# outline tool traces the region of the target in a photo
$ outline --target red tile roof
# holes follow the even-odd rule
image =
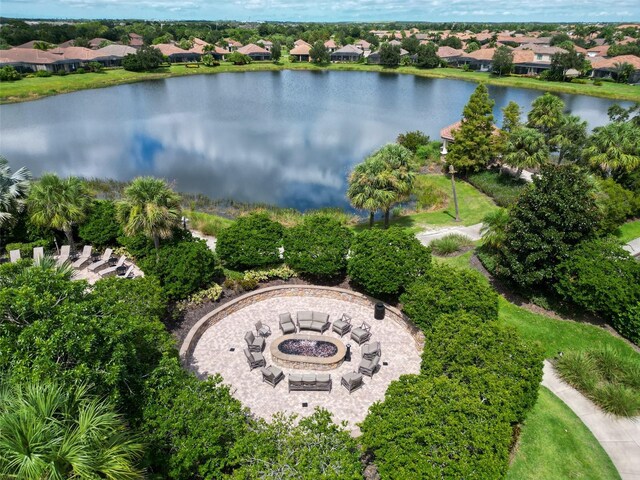
[[[440,137],[445,140],[452,141],[454,140],[453,136],[453,132],[457,130],[461,127],[462,121],[458,121],[440,130]],[[495,125],[493,125],[493,135],[496,135],[500,133],[500,129]]]
[[[267,55],[271,52],[269,52],[265,49],[254,44],[249,44],[247,45],[242,47],[238,49],[239,53],[247,55],[252,54],[263,54]]]
[[[466,53],[463,50],[459,49],[455,49],[451,47],[447,46],[443,46],[445,47],[440,47],[437,49],[437,53],[438,57],[442,58],[446,58],[457,57],[462,55]]]
[[[608,58],[599,57],[595,57],[590,59],[593,69],[612,69],[616,67],[616,64],[620,64],[627,63],[631,64],[636,70],[640,70],[640,57],[633,55],[620,55],[620,56]]]
[[[295,55],[309,55],[310,50],[311,46],[303,44],[301,44],[296,46],[288,52],[290,53],[288,54]]]
[[[327,48],[337,48],[337,45],[334,40],[330,39],[325,42],[324,45]]]
[[[311,45],[307,42],[301,39],[299,39],[294,42],[295,47],[296,46],[305,45],[311,47]]]
[[[153,46],[158,49],[164,56],[168,56],[176,54],[185,54],[194,53],[187,50],[180,48],[175,45],[171,44],[158,44]]]

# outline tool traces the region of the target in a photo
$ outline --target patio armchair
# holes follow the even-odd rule
[[[103,254],[100,260],[91,264],[88,266],[88,270],[94,272],[108,264],[110,258],[113,251],[112,249],[108,248],[107,248]]]
[[[250,331],[245,333],[244,338],[247,344],[249,351],[254,352],[262,352],[265,347],[265,339],[261,337],[257,337]]]
[[[350,394],[360,388],[364,385],[362,373],[350,372],[342,376],[341,385],[347,389]]]
[[[262,337],[267,337],[271,334],[271,330],[269,326],[263,324],[260,320],[255,323],[255,327],[258,334]]]
[[[365,375],[371,377],[378,371],[380,367],[379,363],[380,359],[380,356],[376,356],[371,359],[363,358],[359,366],[358,372]]]
[[[70,254],[70,245],[64,245],[61,247],[60,254],[56,260],[56,264],[59,266],[63,264],[69,260]]]
[[[33,257],[34,263],[38,263],[44,256],[44,248],[42,247],[35,247],[33,250]]]
[[[279,315],[279,326],[282,331],[284,335],[289,334],[296,333],[296,327],[291,317],[290,313],[284,313]]]
[[[362,357],[366,359],[371,360],[377,356],[381,356],[381,347],[380,342],[376,341],[377,342],[366,343],[362,348]]]
[[[99,275],[103,278],[117,273],[118,269],[124,265],[126,259],[126,255],[122,255],[119,259],[115,266],[104,269],[99,272]]]
[[[72,265],[72,267],[78,269],[82,268],[84,264],[90,260],[92,253],[92,246],[84,246],[83,250],[81,254],[78,258]]]
[[[371,329],[370,325],[365,322],[363,322],[361,326],[356,328],[352,330],[350,338],[360,345],[361,345],[367,341],[371,338]]]
[[[17,250],[12,250],[9,252],[10,262],[13,263],[17,263],[21,258],[21,253],[19,249],[15,249]]]
[[[262,367],[266,366],[266,362],[261,352],[251,352],[248,348],[244,348],[244,353],[248,363],[251,371],[256,368]]]
[[[280,381],[284,378],[284,374],[282,370],[272,365],[273,366],[265,367],[261,368],[262,376],[262,380],[270,385],[275,388]]]
[[[338,334],[342,337],[343,336],[350,331],[352,327],[351,322],[351,317],[343,313],[340,319],[334,321],[332,327],[332,331]]]
[[[299,330],[310,330],[322,333],[330,328],[329,315],[324,313],[312,311],[299,311],[297,314],[297,322]]]

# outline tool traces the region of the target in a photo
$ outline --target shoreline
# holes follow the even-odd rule
[[[320,66],[304,63],[288,63],[258,62],[240,66],[224,62],[216,67],[208,67],[201,65],[197,68],[188,68],[183,64],[174,64],[154,72],[130,72],[119,68],[106,70],[102,72],[38,78],[25,78],[18,81],[0,83],[0,104],[19,103],[82,90],[108,87],[132,83],[192,75],[208,75],[218,73],[295,70],[323,72],[328,71],[359,71],[381,73],[411,75],[419,77],[461,80],[475,83],[484,82],[490,85],[514,88],[520,88],[576,95],[583,95],[622,101],[640,102],[640,86],[626,85],[604,82],[599,87],[589,83],[583,84],[543,81],[528,77],[494,77],[487,73],[469,72],[452,68],[421,69],[412,66],[406,67],[386,68],[379,65],[356,64],[332,64]]]

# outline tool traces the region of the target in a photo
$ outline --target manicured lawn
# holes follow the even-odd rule
[[[354,64],[334,64],[319,66],[303,62],[299,63],[281,62],[277,64],[270,62],[257,62],[242,66],[237,66],[224,62],[218,67],[187,68],[183,65],[174,65],[148,73],[127,72],[121,69],[108,70],[102,73],[91,73],[80,75],[55,76],[44,78],[29,78],[14,82],[1,82],[0,87],[0,103],[8,103],[35,99],[41,97],[90,88],[97,88],[152,79],[166,78],[176,76],[226,72],[230,71],[295,70],[326,70],[383,72],[413,75],[432,78],[451,78],[474,82],[484,82],[495,85],[595,96],[615,99],[636,101],[640,100],[640,87],[603,82],[601,86],[596,86],[589,82],[585,84],[578,84],[563,82],[548,82],[526,77],[494,77],[486,73],[464,71],[452,68],[420,69],[413,67],[386,68],[378,65]]]
[[[217,236],[220,232],[220,231],[229,226],[233,223],[233,220],[228,219],[216,215],[188,210],[184,211],[185,216],[189,219],[190,227],[203,233],[206,235]]]
[[[538,400],[526,420],[521,432],[519,447],[506,478],[510,480],[546,480],[569,479],[594,480],[611,480],[620,478],[614,466],[608,456],[589,430],[573,412],[557,397],[545,388],[541,386]]]
[[[621,243],[627,243],[632,240],[636,238],[640,237],[640,220],[630,222],[626,223],[619,227],[615,235],[620,239]]]
[[[441,264],[459,268],[470,268],[470,260],[473,254],[473,251],[469,251],[461,255],[448,257],[440,257],[434,256],[432,257],[434,262]]]
[[[553,358],[559,351],[585,351],[609,347],[620,351],[623,356],[635,357],[639,355],[628,343],[614,336],[602,328],[587,324],[570,321],[553,319],[544,315],[534,313],[513,304],[501,297],[499,315],[500,320],[506,324],[516,327],[523,337],[530,341],[536,341],[540,343],[544,350],[546,358]]]

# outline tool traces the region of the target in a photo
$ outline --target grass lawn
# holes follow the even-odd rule
[[[200,231],[206,235],[217,236],[220,232],[220,231],[229,226],[233,223],[233,220],[228,219],[215,215],[185,209],[184,214],[189,220],[189,226],[194,229]]]
[[[554,480],[558,479],[611,480],[620,478],[614,466],[608,456],[589,430],[573,412],[558,398],[545,388],[541,386],[538,399],[522,428],[519,447],[507,475],[507,480]]]
[[[434,262],[441,264],[459,268],[470,268],[470,260],[473,254],[473,251],[469,251],[461,255],[446,257],[442,257],[432,256]]]
[[[481,82],[508,87],[526,88],[547,91],[595,96],[623,100],[640,101],[640,88],[636,86],[618,84],[604,81],[601,86],[596,86],[589,82],[585,84],[578,84],[563,82],[548,82],[526,77],[494,77],[487,73],[473,72],[465,72],[460,69],[449,68],[421,69],[414,67],[385,68],[379,65],[353,64],[333,64],[318,66],[304,62],[292,63],[255,62],[245,66],[236,66],[226,62],[217,67],[187,68],[183,65],[173,65],[159,69],[154,72],[129,72],[122,69],[113,69],[98,73],[79,74],[38,78],[28,78],[13,82],[1,82],[0,87],[0,103],[8,103],[31,100],[46,96],[64,93],[90,88],[98,88],[133,82],[178,76],[236,71],[310,70],[364,71],[406,74],[432,78],[451,78],[474,82]]]
[[[628,222],[620,226],[616,232],[615,235],[620,239],[621,243],[625,244],[634,239],[640,237],[640,220],[635,220],[637,221]]]

